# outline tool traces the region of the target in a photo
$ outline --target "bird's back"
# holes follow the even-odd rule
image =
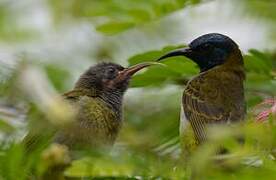
[[[200,74],[191,80],[187,85],[183,93],[182,104],[182,112],[180,126],[180,131],[182,139],[184,139],[186,148],[193,149],[194,146],[206,140],[206,127],[213,124],[225,124],[233,122],[237,122],[243,120],[245,115],[245,106],[243,82],[244,78],[243,73],[221,67],[217,67]],[[190,140],[188,144],[186,139],[190,139],[190,137],[194,137],[194,141]]]

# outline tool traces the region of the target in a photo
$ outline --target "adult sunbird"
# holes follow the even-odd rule
[[[207,136],[206,131],[206,126],[217,124],[227,124],[244,120],[246,112],[243,83],[245,79],[245,75],[243,58],[240,50],[237,44],[230,38],[224,35],[216,33],[209,33],[201,36],[192,41],[187,48],[179,49],[168,53],[158,59],[160,60],[174,56],[184,56],[196,63],[199,67],[200,73],[188,82],[183,93],[181,110],[180,133],[181,139],[186,152],[190,153],[192,151],[200,144],[205,141]]]
[[[128,87],[131,77],[137,72],[153,64],[149,62],[147,63],[142,63],[126,68],[114,63],[100,63],[91,67],[83,74],[80,77],[76,83],[74,89],[68,92],[63,95],[64,99],[70,103],[77,112],[76,115],[75,120],[61,128],[56,129],[51,132],[53,136],[50,141],[63,145],[66,145],[70,150],[74,150],[94,148],[113,145],[114,142],[122,125],[122,106],[123,96]],[[32,149],[36,147],[39,142],[39,137],[43,136],[44,131],[38,130],[29,133],[24,141],[28,149]]]

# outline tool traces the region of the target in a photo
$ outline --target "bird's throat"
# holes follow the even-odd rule
[[[123,93],[118,91],[106,91],[104,92],[100,95],[100,98],[116,113],[121,120],[122,109]]]

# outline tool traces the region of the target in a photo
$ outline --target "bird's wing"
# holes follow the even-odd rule
[[[23,140],[22,143],[24,145],[26,153],[30,153],[34,151],[39,149],[40,150],[46,147],[50,142],[51,141],[55,130],[53,129],[50,130],[50,129],[45,130],[45,128],[44,126],[43,132],[34,132],[34,130],[33,130],[26,135]],[[42,129],[41,127],[40,131]]]
[[[182,101],[183,103],[183,107],[185,115],[190,123],[194,132],[196,140],[200,143],[206,139],[206,125],[216,123],[225,123],[229,119],[230,113],[229,109],[227,104],[223,103],[228,101],[227,100],[222,88],[219,86],[221,85],[216,78],[210,79],[203,76],[199,76],[194,79],[190,81],[187,85],[186,90],[185,88]]]

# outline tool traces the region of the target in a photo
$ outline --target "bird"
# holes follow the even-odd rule
[[[246,113],[246,106],[244,92],[245,71],[243,57],[238,45],[229,37],[225,35],[217,33],[209,33],[200,36],[187,45],[189,46],[183,48],[174,50],[160,57],[157,61],[158,61],[175,56],[184,56],[196,63],[200,70],[199,74],[195,76],[188,81],[183,92],[180,119],[180,137],[183,151],[185,155],[192,153],[200,145],[204,143],[208,139],[207,128],[212,125],[216,125],[221,124],[228,125],[244,121]]]
[[[73,121],[63,127],[56,128],[48,134],[43,130],[37,130],[29,133],[23,140],[27,149],[34,149],[38,143],[39,144],[39,137],[47,137],[51,142],[66,146],[70,151],[86,149],[87,150],[102,147],[109,147],[113,145],[122,125],[122,112],[123,96],[127,89],[131,78],[135,73],[153,64],[149,62],[140,63],[127,68],[117,64],[108,62],[102,62],[104,63],[99,63],[91,67],[80,76],[72,90],[63,94],[62,97],[66,101],[77,111]]]

